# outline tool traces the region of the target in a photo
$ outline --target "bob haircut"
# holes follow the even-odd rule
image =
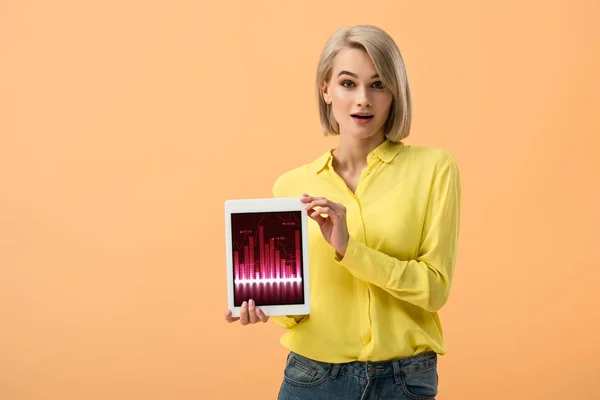
[[[411,96],[404,62],[400,52],[392,37],[380,28],[370,25],[359,25],[352,27],[347,27],[337,30],[327,41],[320,56],[316,73],[316,82],[321,130],[324,135],[339,135],[339,126],[333,116],[331,108],[324,100],[322,90],[323,84],[330,81],[335,59],[340,51],[347,48],[362,49],[369,55],[384,85],[389,89],[393,96],[388,117],[383,127],[385,135],[389,141],[398,142],[407,137],[410,133],[411,117]]]

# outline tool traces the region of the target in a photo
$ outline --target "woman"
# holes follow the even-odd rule
[[[446,353],[438,312],[449,297],[457,252],[460,206],[460,181],[458,168],[452,156],[442,149],[406,145],[401,141],[408,136],[411,122],[411,98],[403,60],[394,40],[381,29],[370,25],[339,29],[328,41],[319,60],[316,82],[321,125],[325,135],[339,135],[339,145],[315,160],[281,175],[273,186],[274,197],[301,197],[311,219],[309,230],[310,239],[311,311],[307,316],[272,316],[273,321],[288,329],[280,341],[289,351],[279,395],[280,400],[295,399],[434,399],[438,388],[437,355]],[[251,301],[242,310],[239,320],[243,325],[266,321],[270,318]],[[226,319],[230,322],[236,321],[228,311]]]

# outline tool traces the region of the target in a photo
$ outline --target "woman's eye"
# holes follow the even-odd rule
[[[376,82],[372,85],[377,89],[384,89],[384,86],[382,82],[380,81]]]
[[[352,87],[354,85],[353,82],[346,80],[342,82],[341,81],[341,85],[344,87],[349,88],[347,87]]]

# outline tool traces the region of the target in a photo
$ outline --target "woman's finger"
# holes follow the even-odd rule
[[[251,324],[258,322],[258,318],[256,314],[255,304],[254,300],[250,299],[248,303],[248,308],[249,320]]]
[[[324,197],[312,196],[310,196],[306,194],[305,193],[301,199],[301,202],[305,203],[310,202],[314,200],[318,200],[325,199]]]
[[[227,322],[231,323],[239,320],[239,317],[234,317],[233,318],[232,313],[229,309],[226,313],[225,318]]]
[[[261,309],[257,309],[256,312],[257,315],[260,320],[264,323],[266,323],[268,321],[269,317],[265,315],[263,311]]]
[[[321,218],[322,220],[318,220],[319,225],[326,221],[324,220],[328,217],[335,223],[339,222],[343,220],[342,216],[336,210],[329,207],[322,207],[318,209],[311,212],[310,217],[314,219]],[[327,217],[322,217],[323,214],[328,216]]]
[[[325,207],[326,206],[331,208],[340,214],[344,213],[345,212],[345,208],[342,204],[334,202],[325,198],[320,198],[322,199],[317,199],[310,202],[306,207],[313,208],[317,206],[321,207]]]
[[[326,219],[320,215],[321,211],[321,209],[318,210],[310,209],[311,210],[307,210],[309,217],[317,222],[319,226],[323,225],[325,223]]]
[[[309,214],[313,214],[315,210],[316,206],[317,207],[321,208],[329,206],[328,201],[324,199],[322,200],[317,200],[313,201],[306,205],[305,209],[306,209]]]
[[[247,303],[245,300],[242,304],[240,311],[240,321],[241,325],[247,325],[249,322],[248,310]]]
[[[329,207],[325,206],[326,207],[320,207],[319,209],[315,210],[313,209],[311,213],[311,217],[313,217],[325,215],[330,216],[336,212]]]
[[[307,207],[314,208],[312,207],[319,206],[324,206],[329,205],[330,201],[328,199],[324,198],[313,198],[309,203],[308,201]]]
[[[316,207],[317,206],[323,207],[328,206],[336,211],[341,214],[345,212],[345,207],[341,203],[337,203],[330,200],[324,197],[317,197],[309,196],[301,200],[305,203],[308,203],[306,207],[307,209]]]
[[[333,209],[333,210],[339,214],[343,214],[345,211],[345,207],[340,203],[338,203],[325,199],[327,201],[326,205]]]

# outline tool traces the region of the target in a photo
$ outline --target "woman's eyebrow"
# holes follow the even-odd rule
[[[342,70],[338,75],[338,77],[345,74],[351,76],[355,78],[358,78],[358,75],[348,71]],[[372,74],[371,79],[377,78],[379,77],[379,73],[378,75],[377,73],[373,75]]]

